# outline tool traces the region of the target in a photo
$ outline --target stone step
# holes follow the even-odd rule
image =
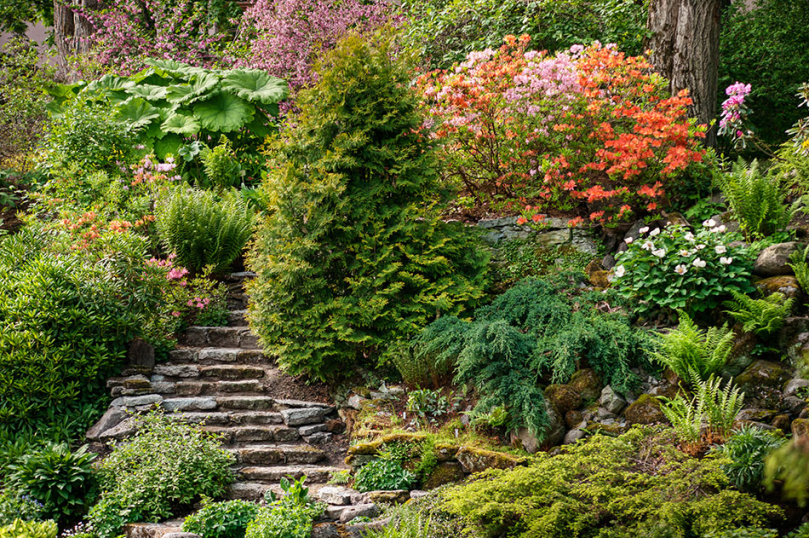
[[[256,445],[234,448],[228,448],[235,456],[238,463],[253,465],[267,465],[312,464],[317,463],[327,458],[326,454],[321,450],[308,445],[288,445],[268,444],[266,445]]]
[[[169,351],[169,361],[172,363],[188,363],[211,364],[227,363],[234,364],[274,364],[274,360],[264,355],[260,349],[250,349],[219,347],[205,347],[199,348],[187,347]]]
[[[258,340],[256,336],[251,333],[249,327],[216,327],[192,326],[187,329],[180,339],[180,343],[187,346],[200,347],[219,347],[228,348],[259,349]]]
[[[224,426],[204,425],[203,430],[221,435],[225,444],[233,444],[249,442],[272,442],[287,443],[299,440],[300,436],[297,429],[288,427],[284,425],[256,425],[234,426]]]
[[[259,395],[265,391],[264,387],[260,380],[252,379],[245,379],[247,380],[223,381],[195,382],[183,382],[173,383],[169,382],[155,383],[160,390],[155,390],[154,393],[165,394],[176,394],[180,396],[218,395],[227,394],[252,395]]]
[[[243,309],[244,310],[234,310],[230,311],[228,318],[228,326],[237,327],[245,327],[249,325],[246,318],[247,310]]]
[[[275,399],[267,396],[221,396],[216,398],[219,407],[223,410],[276,410]]]
[[[172,519],[174,520],[165,521],[161,523],[130,523],[124,526],[124,535],[128,538],[162,538],[169,534],[178,533],[182,532],[183,519]]]
[[[265,369],[259,366],[236,364],[228,365],[216,365],[200,366],[199,370],[201,377],[210,379],[212,378],[220,380],[232,380],[259,379],[265,377]]]
[[[252,482],[263,482],[278,483],[282,478],[291,476],[295,479],[299,479],[305,475],[307,484],[326,484],[331,478],[333,474],[347,469],[338,467],[306,465],[299,466],[248,466],[237,468],[236,473],[240,480]]]
[[[199,424],[204,423],[211,426],[261,425],[276,424],[283,424],[283,418],[280,413],[271,411],[230,411],[228,412],[191,412],[171,415],[167,415],[170,419],[192,424]]]
[[[257,501],[263,498],[266,491],[270,490],[276,493],[279,498],[283,497],[284,493],[278,484],[268,484],[263,482],[243,481],[237,481],[232,484],[229,494],[229,498],[234,499],[242,499],[246,500]],[[314,499],[317,493],[326,484],[312,484],[309,488],[309,494]]]

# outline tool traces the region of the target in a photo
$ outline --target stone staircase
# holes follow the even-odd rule
[[[226,448],[234,454],[237,480],[232,486],[231,497],[257,500],[268,488],[278,492],[278,481],[285,476],[306,477],[314,492],[329,480],[332,473],[345,469],[340,451],[322,449],[336,441],[345,428],[333,406],[322,402],[273,397],[273,384],[287,376],[278,369],[273,359],[263,354],[245,319],[245,297],[241,286],[249,274],[231,274],[229,305],[232,309],[228,327],[190,327],[180,339],[181,346],[170,352],[169,360],[155,365],[136,360],[125,369],[121,377],[109,379],[108,385],[115,400],[105,415],[87,434],[88,439],[100,442],[127,437],[133,433],[135,421],[129,414],[160,407],[174,420],[200,425],[205,430],[221,435]]]

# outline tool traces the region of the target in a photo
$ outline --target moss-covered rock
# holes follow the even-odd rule
[[[791,372],[787,367],[779,363],[761,360],[757,360],[742,373],[735,378],[735,383],[745,394],[745,404],[760,409],[773,409],[779,406],[781,398],[781,387],[792,377]]]
[[[809,419],[803,418],[799,418],[792,421],[791,427],[792,431],[795,436],[805,436],[809,435]]]
[[[436,443],[435,447],[435,451],[437,458],[439,462],[445,462],[454,460],[458,451],[461,446],[447,443]]]
[[[785,300],[792,298],[800,299],[802,293],[797,278],[790,276],[782,275],[761,279],[754,283],[756,287],[763,295],[768,296],[779,292],[785,296]]]
[[[468,446],[463,446],[457,451],[456,458],[466,473],[477,473],[490,468],[501,469],[511,469],[517,466],[526,464],[528,460],[524,458],[505,453]]]
[[[584,416],[582,412],[578,410],[571,410],[566,413],[564,418],[565,420],[565,424],[568,429],[573,429],[578,427],[584,420]]]
[[[628,430],[629,426],[627,425],[622,425],[619,423],[612,423],[608,424],[602,423],[595,422],[588,424],[587,429],[590,433],[595,433],[597,432],[614,435],[619,435],[624,433]]]
[[[410,499],[410,495],[409,490],[378,490],[369,492],[367,494],[371,501],[377,504],[383,503],[390,504],[400,504],[406,502]]]
[[[589,281],[595,288],[604,289],[610,287],[609,276],[610,272],[605,270],[600,270],[594,272],[589,275]]]
[[[593,369],[587,368],[575,372],[567,384],[580,395],[582,399],[591,401],[600,397],[603,386],[601,379]]]
[[[465,478],[464,470],[461,464],[457,462],[442,462],[436,467],[423,484],[423,488],[427,490],[433,489],[447,484],[459,482]]]
[[[544,392],[546,399],[555,405],[560,414],[564,414],[568,411],[578,409],[582,404],[582,398],[580,394],[569,385],[563,384],[552,384],[547,387]]]
[[[652,424],[667,421],[661,409],[659,399],[648,394],[643,394],[625,410],[624,415],[629,425],[638,424]]]
[[[424,441],[428,436],[424,433],[407,433],[404,432],[400,433],[389,434],[371,442],[359,443],[353,446],[349,447],[348,452],[351,455],[376,455],[383,446],[387,444],[400,443],[407,443],[420,442]]]

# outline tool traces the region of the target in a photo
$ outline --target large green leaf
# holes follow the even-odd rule
[[[161,139],[154,142],[154,150],[157,158],[161,160],[165,159],[170,154],[174,156],[177,156],[180,149],[183,145],[183,138],[176,134],[169,134]]]
[[[148,101],[154,101],[156,100],[165,99],[167,95],[167,88],[160,86],[148,84],[141,84],[128,88],[127,92],[131,95],[142,98]]]
[[[287,97],[290,92],[286,81],[272,76],[264,71],[256,69],[240,69],[231,71],[223,78],[222,88],[233,92],[240,97],[252,102],[259,102],[266,105],[278,103]]]
[[[216,91],[220,81],[220,77],[213,73],[203,73],[194,76],[189,85],[173,85],[168,88],[166,99],[170,102],[176,104],[190,104],[210,97]]]
[[[203,128],[210,131],[229,132],[240,129],[251,120],[255,112],[255,107],[234,95],[227,93],[220,93],[214,97],[196,104],[193,109],[193,114],[200,122]]]
[[[178,61],[169,59],[146,59],[144,63],[168,74],[176,78],[188,80],[191,76],[206,73],[205,69],[194,67]]]
[[[87,87],[87,91],[100,91],[113,92],[124,91],[136,85],[134,82],[126,78],[107,74],[97,80],[90,82]]]
[[[201,125],[197,119],[190,115],[180,113],[176,113],[170,117],[160,126],[164,131],[184,135],[191,135],[199,132]]]
[[[160,110],[139,97],[133,97],[126,101],[119,107],[118,112],[119,117],[133,127],[140,127],[148,125],[154,120],[160,117]]]

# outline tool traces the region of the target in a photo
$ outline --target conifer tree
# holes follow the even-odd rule
[[[479,301],[483,294],[487,258],[474,237],[459,224],[443,223],[438,217],[440,201],[436,156],[425,132],[405,60],[396,57],[389,39],[378,35],[367,41],[351,34],[320,62],[317,85],[299,94],[300,113],[275,150],[274,159],[263,185],[271,213],[259,227],[247,263],[258,275],[249,288],[251,299],[249,319],[266,352],[277,356],[280,365],[292,374],[307,373],[321,379],[347,372],[355,362],[367,365],[386,358],[387,351],[444,313],[456,315]]]

